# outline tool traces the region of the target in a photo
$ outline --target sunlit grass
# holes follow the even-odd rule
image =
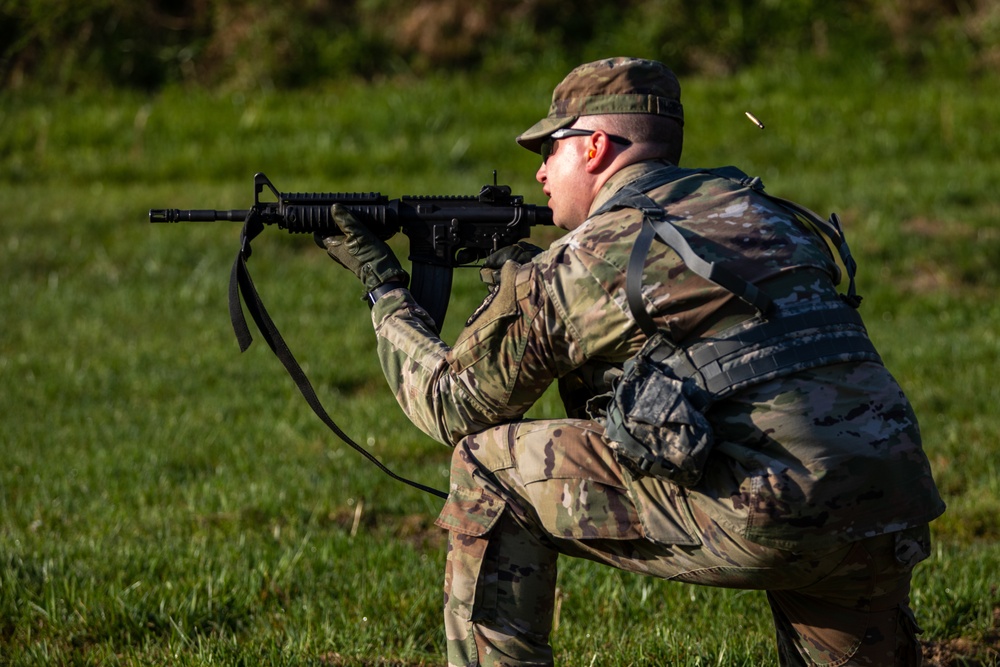
[[[150,97],[126,93],[55,98],[40,94],[0,98],[0,201],[4,203],[0,298],[0,416],[0,664],[371,664],[382,655],[395,664],[440,664],[444,649],[439,609],[445,538],[431,525],[440,501],[388,479],[325,431],[261,340],[240,356],[228,319],[226,284],[238,241],[239,225],[148,225],[147,208],[245,208],[252,196],[252,174],[264,170],[281,190],[381,191],[385,194],[474,194],[498,169],[500,180],[539,204],[534,159],[511,140],[542,113],[559,72],[517,85],[457,79],[239,96],[171,90]],[[934,527],[939,549],[915,580],[914,599],[927,639],[982,638],[995,631],[998,489],[995,381],[1000,313],[994,303],[1000,255],[993,184],[998,181],[998,81],[894,80],[867,71],[821,80],[789,71],[689,82],[684,91],[689,120],[685,165],[735,164],[764,178],[769,190],[822,212],[840,211],[859,260],[863,310],[873,336],[918,409],[929,455],[951,509]],[[449,451],[423,437],[403,417],[380,377],[368,315],[357,286],[306,239],[269,230],[256,241],[250,267],[271,313],[338,424],[398,473],[445,489]],[[774,661],[770,622],[762,594],[705,589],[642,579],[580,562],[565,562],[560,575],[560,624],[553,641],[563,664],[758,664]],[[451,339],[484,293],[475,271],[459,271],[444,336]],[[549,391],[532,414],[558,415],[558,399]],[[762,132],[743,117],[751,110],[768,126]]]

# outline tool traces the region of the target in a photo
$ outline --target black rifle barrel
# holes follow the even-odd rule
[[[249,210],[211,210],[149,209],[149,222],[156,223],[199,222],[224,221],[244,221],[249,213]]]

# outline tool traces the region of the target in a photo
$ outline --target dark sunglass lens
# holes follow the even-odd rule
[[[554,144],[554,139],[548,138],[541,143],[540,148],[540,152],[543,162],[551,155]]]

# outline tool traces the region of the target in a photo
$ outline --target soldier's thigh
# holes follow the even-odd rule
[[[601,427],[597,422],[567,419],[527,421],[497,427],[466,438],[457,447],[452,474],[453,488],[466,482],[496,487],[489,494],[500,499],[530,531],[545,539],[560,553],[602,562],[618,568],[687,583],[734,588],[764,589],[805,586],[823,577],[846,553],[847,547],[832,548],[821,553],[797,554],[752,543],[725,529],[687,501],[687,491],[667,481],[650,478],[634,479],[616,462]]]
[[[511,468],[500,472],[498,478],[528,505],[541,529],[550,536],[558,538],[592,540],[602,539],[627,540],[642,538],[639,517],[628,492],[623,474],[604,438],[603,428],[595,422],[569,419],[531,421],[514,424],[508,438]]]
[[[691,584],[750,589],[803,586],[822,578],[847,553],[847,547],[840,546],[808,554],[798,554],[749,542],[715,522],[688,502],[688,491],[668,481],[651,478],[634,479],[616,462],[599,423],[579,420],[548,420],[517,423],[504,439],[510,446],[509,468],[497,476],[506,487],[517,487],[513,495],[522,497],[539,528],[551,539],[561,553],[606,563],[618,568]]]

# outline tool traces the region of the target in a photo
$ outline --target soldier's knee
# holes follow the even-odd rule
[[[513,466],[509,441],[512,424],[505,424],[465,437],[457,443],[452,454],[451,471],[453,483],[457,481],[456,476],[461,480],[476,474],[490,474]]]

